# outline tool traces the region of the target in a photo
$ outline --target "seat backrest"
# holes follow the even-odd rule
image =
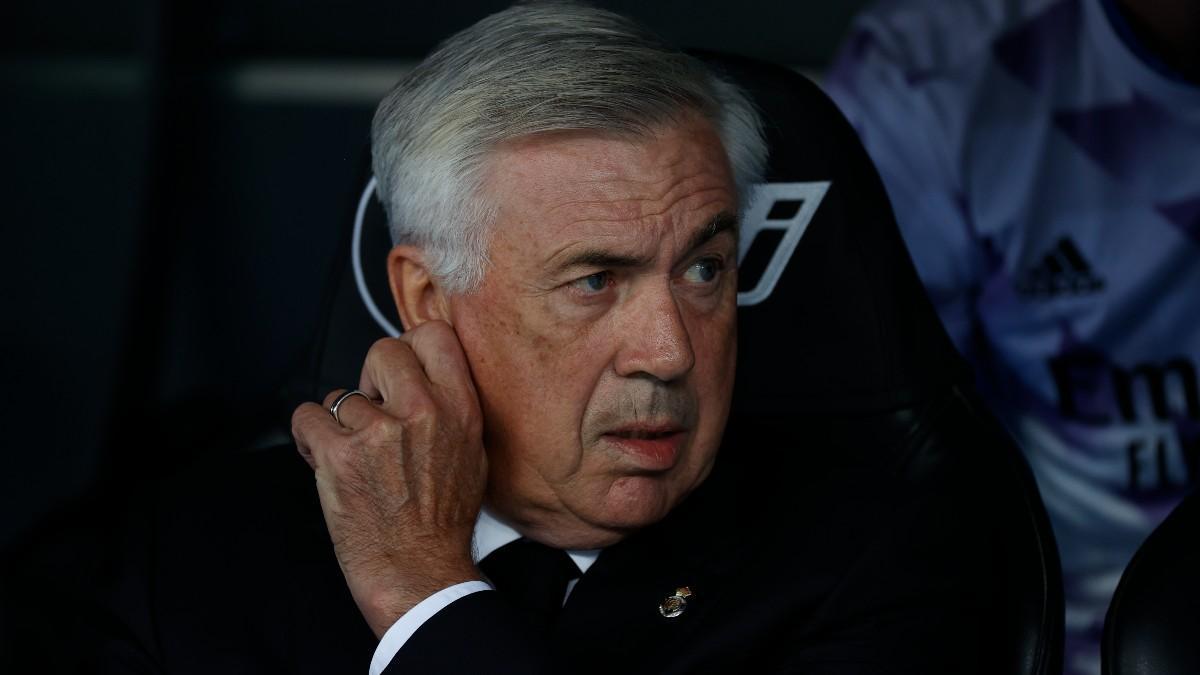
[[[1044,508],[1019,448],[971,394],[967,369],[945,333],[908,257],[880,180],[851,126],[816,85],[790,70],[756,61],[706,53],[697,55],[742,85],[763,114],[770,153],[768,172],[741,224],[739,283],[739,346],[734,418],[781,435],[796,435],[799,448],[815,437],[845,451],[770,458],[774,465],[798,476],[847,476],[866,465],[912,492],[953,482],[968,505],[953,517],[968,521],[985,535],[992,561],[977,574],[994,619],[986,631],[988,673],[1043,674],[1061,672],[1063,608],[1058,555]],[[336,290],[310,378],[316,393],[357,381],[362,358],[372,342],[399,326],[387,286],[384,262],[389,243],[381,210],[366,190],[359,205],[350,260]],[[958,560],[955,541],[944,541],[929,555]]]
[[[987,673],[1058,673],[1062,667],[1063,605],[1060,564],[1050,525],[1031,473],[1014,441],[972,393],[967,367],[947,337],[910,260],[879,177],[850,125],[816,85],[787,69],[738,58],[710,54],[709,61],[748,89],[765,117],[770,151],[769,186],[828,183],[799,243],[769,299],[739,308],[738,411],[784,433],[799,426],[808,437],[832,438],[837,448],[854,448],[843,461],[889,466],[889,479],[919,490],[938,484],[929,475],[943,470],[977,493],[963,498],[964,511],[992,536],[992,569],[979,571],[979,583],[992,586],[995,612]],[[772,205],[758,204],[749,216],[789,214],[792,196],[777,194]],[[798,459],[793,474],[818,470],[818,461],[809,456]],[[743,261],[752,285],[759,264],[752,253]],[[930,555],[954,557],[952,544]]]
[[[1140,547],[1123,574],[1112,599],[1106,616],[1102,646],[1102,671],[1104,675],[1162,675],[1200,672],[1200,582],[1196,576],[1200,565],[1200,498],[1193,494],[1182,501]]]

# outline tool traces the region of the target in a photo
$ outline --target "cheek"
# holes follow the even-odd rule
[[[732,381],[735,370],[737,339],[736,295],[722,303],[711,313],[693,315],[688,322],[688,332],[696,359],[695,372],[699,394],[705,401],[722,394],[727,400],[732,392]]]
[[[587,411],[594,403],[598,385],[608,367],[611,341],[605,339],[595,330],[581,330],[576,327],[557,325],[539,335],[527,366],[529,376],[533,379],[532,387],[537,390],[529,400],[536,402],[527,408],[534,426],[541,428],[542,439],[558,448],[560,463],[560,477],[564,478],[583,461],[581,433]]]
[[[737,333],[736,304],[731,302],[725,308],[714,314],[701,317],[692,322],[690,333],[696,358],[694,385],[699,406],[700,419],[693,466],[698,470],[707,467],[715,458],[729,413],[736,366]]]
[[[546,479],[565,478],[580,461],[580,423],[596,381],[603,369],[602,357],[590,332],[551,320],[536,307],[505,306],[482,297],[467,314],[461,336],[472,368],[485,416],[486,441],[492,454],[498,462],[511,468],[514,476],[531,468]]]
[[[544,411],[552,409],[577,424],[591,392],[606,362],[604,340],[597,339],[593,332],[570,324],[564,324],[550,320],[541,320],[538,314],[521,323],[520,333],[505,345],[510,367],[515,376],[522,382],[521,389],[528,397],[525,401],[536,404],[527,406],[529,414],[546,422]]]

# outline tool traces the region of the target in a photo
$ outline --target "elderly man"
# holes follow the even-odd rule
[[[373,129],[374,166],[396,244],[388,259],[390,286],[406,332],[372,347],[356,388],[297,408],[292,421],[298,449],[314,471],[324,527],[311,525],[281,498],[257,496],[293,473],[256,482],[228,518],[273,523],[205,539],[237,549],[235,590],[192,593],[190,604],[167,600],[173,618],[132,628],[142,644],[113,650],[110,663],[139,663],[141,671],[347,672],[347,667],[387,673],[464,672],[732,672],[895,673],[981,672],[980,595],[965,580],[959,560],[926,554],[937,540],[965,536],[959,529],[926,525],[953,521],[939,491],[913,500],[855,475],[854,494],[835,488],[844,505],[822,513],[830,494],[790,472],[788,440],[738,432],[730,419],[737,336],[737,224],[748,186],[758,180],[767,155],[757,113],[738,88],[619,16],[573,5],[516,5],[453,36],[399,83],[378,108]],[[212,593],[266,606],[277,622],[242,616],[230,628]],[[175,518],[169,528],[199,531],[223,520],[206,516],[203,527]],[[184,575],[168,584],[209,588],[206,577]],[[325,567],[331,539],[341,576]],[[960,550],[974,553],[979,542],[962,539]]]
[[[471,554],[472,529],[485,503],[479,539],[522,537],[557,549],[589,551],[582,559],[665,517],[710,474],[728,415],[735,366],[738,189],[754,182],[766,158],[755,112],[741,93],[680,53],[667,51],[624,21],[600,12],[552,6],[515,8],[480,22],[449,40],[394,89],[380,106],[373,128],[374,165],[397,245],[389,256],[390,281],[406,335],[379,343],[367,357],[358,397],[335,392],[323,406],[305,404],[293,416],[297,445],[316,470],[323,508],[349,587],[368,622],[379,636],[426,597],[445,588],[455,595],[483,588]],[[337,421],[327,412],[337,402]]]

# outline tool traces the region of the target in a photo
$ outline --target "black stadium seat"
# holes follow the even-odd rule
[[[713,54],[698,55],[748,88],[766,118],[770,157],[767,184],[744,222],[740,286],[738,383],[734,398],[738,425],[727,433],[790,435],[802,452],[769,459],[771,470],[794,474],[799,506],[871,498],[874,492],[948,490],[963,508],[935,516],[943,521],[947,539],[911,544],[926,546],[929,560],[949,573],[974,575],[977,591],[963,602],[995,618],[979,638],[985,657],[976,673],[1038,674],[1061,673],[1063,602],[1057,549],[1033,478],[1017,446],[972,394],[966,368],[947,338],[910,262],[878,176],[849,124],[817,86],[795,72],[759,62]],[[362,358],[372,342],[388,332],[377,319],[399,326],[387,288],[384,262],[389,243],[380,206],[365,194],[352,259],[336,285],[309,372],[303,378],[311,397],[357,382]],[[965,528],[987,533],[987,549],[973,559],[991,560],[990,567],[963,571],[956,562],[982,552],[961,550],[952,534]],[[852,544],[853,532],[831,534],[830,548]],[[883,570],[879,584],[902,583],[899,570]]]
[[[1200,586],[1197,582],[1197,571],[1200,567],[1200,498],[1193,494],[1177,506],[1140,547],[1123,574],[1109,607],[1105,622],[1102,649],[1102,675],[1171,675],[1200,672]]]

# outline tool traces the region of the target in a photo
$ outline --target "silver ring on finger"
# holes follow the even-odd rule
[[[341,421],[339,415],[339,408],[345,401],[354,396],[361,396],[370,403],[370,398],[363,392],[357,389],[351,389],[339,395],[329,408],[329,412],[338,425],[344,428],[345,426]]]

